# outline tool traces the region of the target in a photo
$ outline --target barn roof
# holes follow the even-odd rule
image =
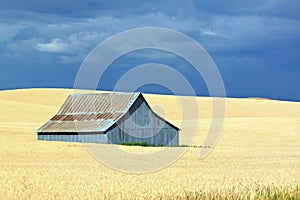
[[[130,108],[141,93],[132,93],[110,92],[105,93],[83,94],[72,94],[68,96],[68,97],[56,115],[53,117],[45,124],[36,131],[38,132],[104,132],[109,128],[123,116]]]

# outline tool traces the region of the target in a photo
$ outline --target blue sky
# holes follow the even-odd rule
[[[82,61],[93,48],[102,41],[112,35],[129,29],[153,26],[173,29],[188,35],[200,43],[207,51],[215,61],[223,78],[227,95],[231,97],[242,97],[255,96],[286,100],[300,101],[300,4],[298,0],[266,0],[240,1],[232,0],[224,1],[220,0],[210,1],[206,0],[200,1],[156,1],[156,0],[145,2],[133,0],[129,1],[75,0],[60,0],[44,1],[28,0],[0,0],[0,89],[6,89],[36,87],[73,87],[75,77]],[[111,89],[121,73],[136,65],[154,61],[172,66],[181,65],[188,65],[184,61],[173,56],[161,56],[161,59],[154,59],[150,52],[145,53],[137,52],[136,54],[126,55],[115,62],[106,78],[107,85],[100,85],[105,89]],[[141,88],[144,92],[162,93],[168,93],[168,89],[154,85]],[[205,83],[194,84],[198,95],[208,95]],[[188,66],[182,73],[186,75],[191,82],[196,79]],[[155,55],[159,52],[151,52]]]

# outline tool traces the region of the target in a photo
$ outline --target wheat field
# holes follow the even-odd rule
[[[139,174],[125,173],[107,167],[96,160],[81,143],[54,142],[37,140],[35,130],[55,114],[67,96],[75,91],[68,89],[25,89],[21,90],[0,91],[0,98],[0,199],[207,199],[300,199],[300,103],[277,101],[265,99],[242,99],[226,98],[226,112],[221,137],[212,152],[204,159],[199,159],[199,151],[211,121],[212,105],[211,97],[181,97],[181,104],[184,103],[184,112],[192,113],[187,117],[191,120],[185,123],[192,123],[197,118],[200,122],[191,146],[176,162],[160,170],[152,172]],[[181,108],[177,98],[171,96],[153,95],[144,95],[154,110],[176,125],[181,125]],[[118,148],[135,153],[145,153],[158,150],[153,147],[129,147],[125,146]],[[180,143],[184,145],[191,131],[188,127],[180,132]],[[199,106],[198,111],[193,108],[191,101],[197,101]]]

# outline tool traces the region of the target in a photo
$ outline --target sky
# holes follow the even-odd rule
[[[194,1],[185,0],[163,1],[142,1],[132,0],[128,1],[80,0],[0,0],[0,89],[37,88],[46,87],[73,88],[75,79],[81,64],[90,51],[106,39],[113,35],[133,28],[156,27],[172,29],[183,33],[192,38],[204,47],[216,64],[221,74],[228,97],[261,97],[300,102],[300,2],[296,0],[248,0],[238,1],[234,0]],[[112,63],[98,89],[112,90],[115,84],[122,75],[137,65],[154,62],[174,67],[190,81],[197,95],[210,96],[202,77],[195,74],[193,68],[188,62],[169,52],[163,52],[156,50],[147,49],[129,53]],[[139,88],[141,92],[160,93],[172,93],[168,88],[157,84],[150,84]],[[183,91],[179,94],[189,95]]]

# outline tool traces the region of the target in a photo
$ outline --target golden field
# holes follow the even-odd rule
[[[187,152],[175,162],[169,166],[154,172],[139,174],[125,173],[106,167],[91,156],[83,144],[76,143],[37,141],[35,130],[54,115],[68,95],[75,91],[66,89],[26,89],[0,92],[0,186],[0,199],[159,199],[184,199],[188,198],[231,199],[245,199],[277,198],[285,198],[292,197],[296,199],[300,199],[300,103],[278,101],[263,99],[242,99],[226,98],[226,114],[221,137],[212,152],[204,159],[199,158],[200,148],[194,147],[188,148]],[[185,123],[192,123],[200,116],[200,123],[192,145],[201,146],[211,121],[212,105],[211,98],[203,97],[180,97],[185,112],[191,113]],[[181,119],[181,108],[177,98],[171,96],[145,95],[147,100],[154,110],[176,125],[180,125]],[[123,146],[119,148],[136,153],[145,153],[158,150],[153,147],[131,147]],[[192,131],[187,128],[180,132],[180,143],[185,144],[185,138],[189,137]],[[198,113],[191,104],[192,101],[197,101],[199,105]]]

